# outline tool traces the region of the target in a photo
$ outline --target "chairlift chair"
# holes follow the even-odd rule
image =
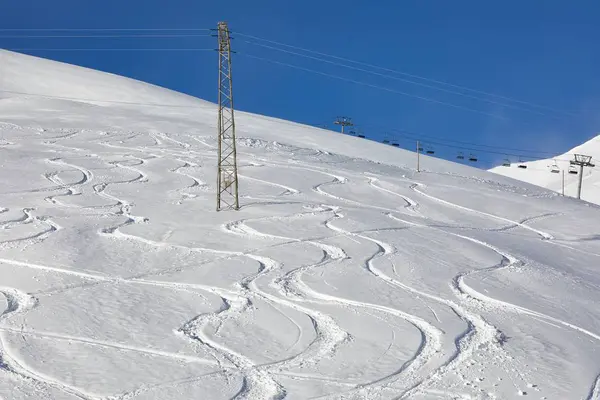
[[[527,166],[522,159],[519,159],[519,163],[518,168],[525,169],[527,169]]]
[[[394,142],[393,144],[392,142],[392,146],[397,147],[399,147],[399,143]]]
[[[457,159],[464,160],[464,158],[465,158],[463,153],[461,152],[459,152],[457,156]]]
[[[510,167],[511,165],[511,163],[509,159],[504,159],[504,162],[503,160],[502,166],[506,167]]]
[[[553,164],[550,169],[550,172],[553,173],[559,173],[560,171],[559,167],[555,164]]]
[[[429,146],[426,150],[426,154],[435,154],[435,151],[430,147]]]
[[[570,165],[569,168],[568,173],[571,174],[577,175],[578,174],[578,170],[577,169],[574,165]]]
[[[384,139],[383,142],[384,144],[388,144],[391,142],[387,139]]]
[[[363,134],[358,134],[358,137],[361,138],[365,138],[365,135]]]
[[[478,159],[475,155],[471,154],[470,153],[469,160],[469,161],[473,162],[477,162],[478,160]]]

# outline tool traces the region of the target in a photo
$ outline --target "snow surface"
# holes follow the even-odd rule
[[[562,193],[562,172],[564,169],[564,191],[566,196],[577,197],[577,192],[579,179],[578,175],[569,173],[570,165],[569,160],[573,160],[575,154],[580,154],[592,156],[592,162],[597,166],[593,168],[587,167],[584,168],[581,198],[586,201],[600,205],[600,135],[597,136],[565,153],[554,158],[533,161],[522,163],[512,163],[510,167],[498,166],[491,169],[490,171],[502,175],[547,188],[557,192]],[[556,173],[550,172],[555,165],[560,172]],[[527,169],[517,168],[521,164],[527,165]],[[579,172],[579,167],[574,168]]]
[[[215,105],[128,79],[4,51],[0,53],[0,90],[56,96],[60,98],[0,93],[0,399],[311,399],[600,399],[600,296],[598,207],[495,174],[423,156],[423,172],[415,173],[412,152],[280,120],[238,112],[237,118],[242,210],[215,213]]]

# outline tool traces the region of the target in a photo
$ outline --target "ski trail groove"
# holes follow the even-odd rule
[[[198,164],[180,159],[177,160],[184,164],[176,168],[170,170],[170,171],[186,177],[192,180],[192,184],[184,188],[176,190],[181,194],[182,198],[176,203],[180,205],[187,199],[192,199],[197,197],[198,195],[188,192],[193,189],[198,189],[204,191],[208,190],[208,186],[206,183],[191,175],[182,171],[184,169],[192,167],[197,167]]]
[[[412,370],[408,375],[413,383],[409,383],[410,388],[404,392],[401,398],[407,398],[413,395],[427,385],[438,380],[450,371],[455,369],[469,357],[475,350],[484,346],[498,344],[502,335],[497,329],[487,322],[479,315],[471,312],[457,304],[449,300],[417,290],[390,277],[374,265],[374,261],[377,257],[373,255],[365,264],[366,269],[375,276],[392,286],[400,288],[416,295],[424,297],[451,308],[461,320],[467,324],[467,328],[456,340],[456,352],[438,368],[424,379],[419,379]],[[354,236],[378,245],[378,258],[395,253],[391,245],[384,242],[359,234],[346,231],[332,224],[328,224],[329,228],[337,232],[350,236]],[[384,383],[388,385],[394,382],[390,379],[386,382],[378,381],[379,384]],[[438,340],[441,341],[442,333],[438,332]]]
[[[0,369],[12,374],[26,381],[34,382],[40,385],[54,388],[83,400],[97,400],[97,398],[77,388],[62,382],[42,373],[36,371],[28,366],[12,353],[6,342],[5,334],[6,328],[0,328]],[[8,319],[18,314],[25,314],[37,305],[37,299],[25,293],[13,288],[0,287],[0,291],[7,300],[8,307],[0,316],[0,322]],[[23,327],[20,329],[14,329],[15,333],[21,334]]]
[[[476,210],[453,203],[434,196],[427,194],[417,188],[425,185],[417,183],[412,185],[411,184],[411,189],[423,196],[435,201],[449,206],[455,208],[465,211],[485,216],[490,218],[509,223],[509,224],[518,226],[525,229],[533,232],[541,236],[543,240],[551,240],[555,238],[547,233],[529,226],[523,223],[505,218],[481,211]]]
[[[591,388],[590,389],[589,393],[585,398],[584,400],[600,400],[600,373],[596,378]]]
[[[577,331],[586,335],[596,340],[600,341],[600,335],[578,326],[533,310],[496,299],[492,298],[477,291],[472,288],[465,283],[465,278],[471,276],[482,273],[487,273],[501,269],[518,267],[524,265],[522,261],[492,245],[471,237],[451,232],[448,232],[440,229],[403,220],[395,216],[389,215],[393,219],[417,227],[435,230],[472,242],[487,248],[497,253],[502,259],[500,263],[492,267],[477,269],[461,273],[455,276],[452,281],[451,287],[459,298],[461,298],[473,307],[485,310],[489,312],[493,312],[498,309],[505,311],[510,311],[527,315]],[[504,339],[502,334],[496,338],[501,343]],[[600,391],[596,383],[593,390]]]
[[[416,214],[421,215],[419,211],[418,212],[419,205],[417,202],[407,196],[400,194],[377,185],[376,184],[380,179],[373,177],[369,177],[368,180],[369,185],[370,185],[376,189],[389,194],[402,198],[407,204],[405,208],[408,209]]]

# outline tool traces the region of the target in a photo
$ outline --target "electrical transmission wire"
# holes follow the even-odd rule
[[[484,91],[433,79],[401,71],[379,66],[372,64],[313,50],[280,42],[263,38],[237,31],[233,31],[233,34],[261,41],[318,55],[366,67],[401,75],[420,80],[473,93],[517,103],[538,109],[542,109],[571,116],[577,116],[577,114],[567,111],[561,110],[527,101],[517,99]]]
[[[45,38],[82,38],[86,39],[91,38],[173,38],[196,37],[212,37],[212,34],[145,34],[141,35],[137,34],[113,34],[107,35],[103,34],[99,35],[89,35],[84,35],[0,35],[0,39],[22,39]]]
[[[268,45],[244,40],[243,43],[245,43],[285,53],[310,59],[329,64],[382,77],[399,81],[455,95],[505,107],[532,113],[543,116],[549,116],[553,118],[560,118],[555,114],[549,115],[549,114],[520,106],[503,102],[496,101],[491,99],[467,94],[454,90],[434,86],[430,84],[419,82],[404,78],[349,65],[343,63],[292,51],[283,49]]]
[[[210,28],[0,28],[0,32],[89,32],[126,31],[165,31],[213,31],[216,29]]]
[[[369,87],[385,91],[419,99],[425,101],[471,112],[492,117],[498,119],[505,120],[509,120],[508,118],[502,116],[471,108],[451,103],[446,102],[431,98],[417,95],[366,82],[340,76],[292,64],[253,55],[248,53],[238,52],[238,54],[251,58],[268,62],[320,75],[344,81]]]
[[[6,48],[5,50],[13,51],[17,52],[34,51],[48,51],[67,52],[71,51],[76,52],[97,51],[101,52],[120,51],[128,51],[141,52],[145,51],[162,52],[188,52],[211,51],[217,51],[213,48]]]

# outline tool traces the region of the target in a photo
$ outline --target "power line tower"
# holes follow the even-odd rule
[[[583,167],[596,167],[591,161],[592,157],[587,155],[575,154],[574,159],[570,161],[570,165],[579,165],[579,175],[577,197],[579,200],[581,197],[582,184],[583,174]]]
[[[338,116],[334,122],[335,125],[341,125],[341,131],[342,135],[344,132],[344,128],[347,126],[354,126],[353,122],[352,122],[351,118],[347,117],[340,117]]]
[[[218,106],[218,169],[217,192],[217,211],[231,209],[239,211],[238,184],[236,144],[232,85],[231,62],[231,43],[230,32],[226,22],[219,22],[217,30],[219,59]]]

